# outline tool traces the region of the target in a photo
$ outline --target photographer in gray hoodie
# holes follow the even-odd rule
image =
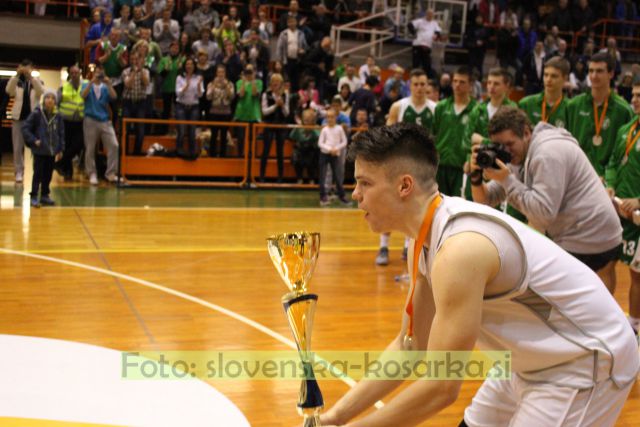
[[[474,201],[493,206],[505,200],[525,215],[532,227],[544,233],[556,243],[595,271],[610,290],[615,289],[615,273],[614,266],[620,250],[622,229],[613,204],[607,193],[603,184],[573,136],[566,130],[541,122],[532,130],[531,123],[524,112],[514,107],[502,107],[491,119],[488,129],[491,142],[510,154],[512,159],[508,165],[496,158],[494,167],[482,169],[484,178],[491,181],[484,183],[481,177],[472,181],[472,193]],[[472,147],[471,171],[481,170],[477,162],[479,144]]]
[[[64,123],[62,117],[56,109],[57,101],[56,92],[47,89],[43,97],[42,106],[38,106],[27,118],[22,125],[22,131],[25,143],[33,152],[33,175],[31,195],[31,206],[36,207],[43,205],[51,206],[56,203],[49,197],[50,191],[49,187],[55,162],[61,159],[64,148]],[[40,189],[40,199],[37,198]]]

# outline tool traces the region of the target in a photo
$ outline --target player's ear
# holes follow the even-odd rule
[[[398,189],[400,197],[407,197],[413,191],[415,184],[415,179],[412,175],[408,174],[404,174],[400,176]]]

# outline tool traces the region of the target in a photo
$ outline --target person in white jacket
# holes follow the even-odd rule
[[[39,79],[32,76],[33,64],[31,60],[26,59],[21,62],[17,69],[16,75],[11,78],[6,87],[6,92],[9,96],[14,97],[14,102],[12,110],[12,134],[13,156],[15,179],[15,183],[22,183],[24,172],[24,139],[22,133],[22,124],[33,110],[39,105],[39,101],[44,91],[44,87],[42,83]]]

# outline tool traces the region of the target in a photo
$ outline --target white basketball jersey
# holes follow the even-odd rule
[[[634,381],[640,366],[636,340],[623,312],[595,273],[546,237],[522,223],[490,207],[470,202],[463,199],[443,196],[443,202],[436,211],[430,237],[429,251],[422,251],[419,267],[430,283],[430,273],[434,257],[448,236],[465,231],[472,231],[484,235],[496,245],[501,259],[501,269],[498,276],[515,264],[521,265],[517,273],[502,274],[514,285],[511,290],[501,295],[486,297],[483,302],[482,322],[478,345],[483,350],[511,350],[512,370],[527,380],[550,382],[581,388],[611,378],[618,387],[623,387]]]

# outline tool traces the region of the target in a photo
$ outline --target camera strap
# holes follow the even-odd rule
[[[413,336],[413,315],[414,311],[413,302],[413,298],[415,290],[419,263],[419,258],[427,236],[431,228],[434,216],[436,210],[442,202],[442,198],[438,192],[431,202],[428,208],[420,228],[419,233],[415,241],[414,245],[410,295],[405,310],[409,318],[407,333],[406,332],[405,341],[410,340]]]

